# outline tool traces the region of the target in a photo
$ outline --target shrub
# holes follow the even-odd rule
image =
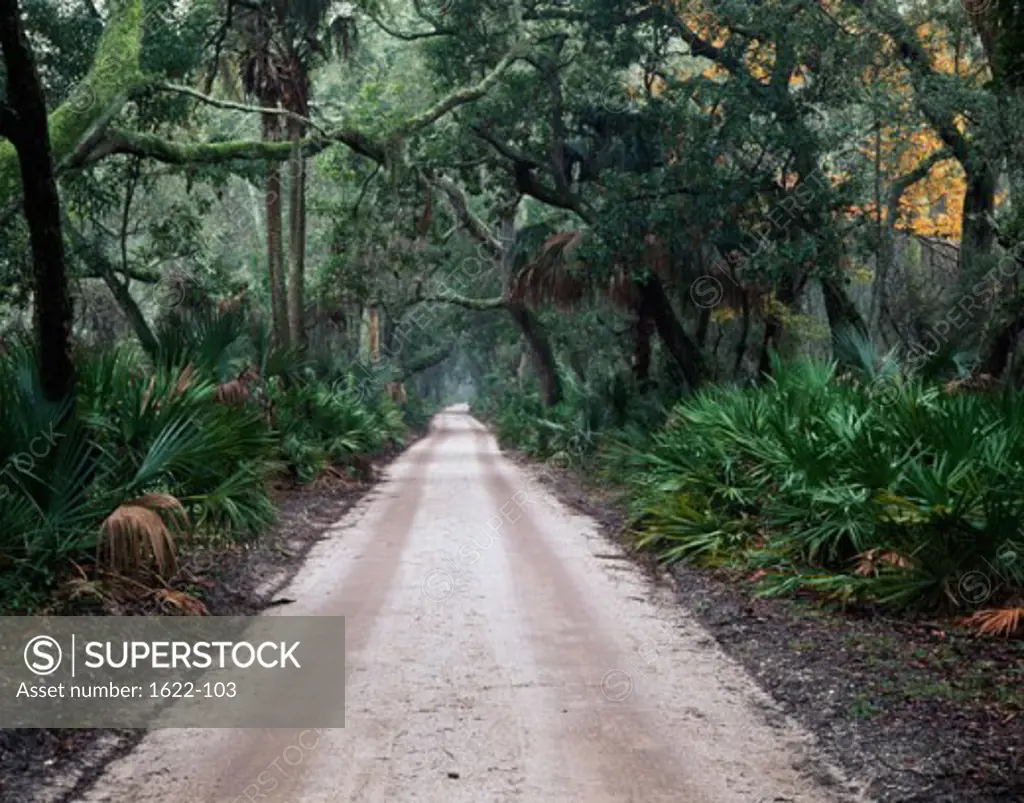
[[[266,530],[277,516],[268,491],[270,476],[287,468],[299,482],[313,481],[332,464],[346,466],[391,444],[402,444],[406,429],[402,411],[374,384],[359,391],[353,378],[341,372],[323,378],[269,349],[259,330],[251,340],[238,317],[198,318],[186,332],[169,326],[160,332],[160,350],[152,364],[135,349],[121,348],[78,356],[79,378],[75,399],[56,404],[46,401],[36,371],[37,357],[29,347],[15,345],[0,355],[0,599],[5,607],[28,608],[74,564],[96,564],[119,572],[168,574],[173,570],[178,540],[184,536],[248,538]]]
[[[964,578],[980,577],[993,596],[1009,597],[1024,588],[1024,562],[1005,559],[1023,553],[1018,527],[1024,512],[1024,399],[1013,390],[987,395],[956,395],[913,377],[889,373],[871,383],[837,376],[835,364],[800,362],[777,366],[773,380],[755,389],[713,388],[679,405],[646,450],[619,447],[613,459],[626,466],[632,491],[634,520],[644,543],[666,558],[756,566],[767,571],[763,592],[775,595],[808,588],[844,599],[871,599],[891,607],[969,607],[982,601],[960,593]]]

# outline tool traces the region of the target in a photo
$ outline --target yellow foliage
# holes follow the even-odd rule
[[[713,322],[721,324],[734,320],[740,316],[740,310],[723,305],[715,308],[712,312],[710,317]]]
[[[853,272],[853,276],[856,281],[868,284],[873,284],[875,277],[875,272],[870,268],[866,266],[857,267]]]
[[[746,65],[752,77],[763,83],[769,83],[775,60],[775,50],[772,45],[756,43],[748,47],[745,57]]]

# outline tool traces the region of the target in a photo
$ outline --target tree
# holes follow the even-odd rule
[[[16,0],[0,0],[0,43],[7,72],[7,100],[0,105],[0,133],[12,142],[17,152],[20,169],[25,217],[29,227],[35,285],[34,296],[35,329],[38,342],[41,380],[46,395],[52,401],[61,401],[73,391],[75,376],[71,353],[72,304],[68,287],[60,217],[60,204],[50,143],[49,125],[43,89]]]

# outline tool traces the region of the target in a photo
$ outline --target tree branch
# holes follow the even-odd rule
[[[391,37],[405,41],[414,41],[441,36],[451,36],[456,35],[455,31],[447,30],[440,28],[435,28],[430,31],[407,33],[402,32],[392,28],[388,25],[376,14],[369,13],[371,20],[387,34]]]
[[[449,112],[458,107],[482,98],[498,81],[502,75],[521,56],[514,50],[504,56],[489,74],[474,86],[455,91],[421,114],[413,117],[398,127],[387,139],[392,140],[403,139],[428,126]]]
[[[77,156],[75,166],[79,167],[94,163],[114,154],[131,154],[170,164],[212,164],[233,161],[283,161],[291,157],[292,142],[238,141],[180,144],[153,135],[121,130],[111,130],[84,153]],[[479,84],[455,91],[422,114],[410,118],[382,141],[377,141],[356,130],[326,131],[305,118],[298,117],[322,133],[303,140],[301,144],[303,157],[310,157],[337,143],[346,145],[353,151],[382,165],[387,165],[396,143],[430,124],[458,106],[475,101],[485,94],[517,57],[510,53]],[[289,114],[282,110],[251,107],[210,98],[187,88],[174,88],[203,101],[229,108],[253,112]]]
[[[575,194],[568,190],[561,192],[546,186],[533,175],[532,170],[545,167],[542,163],[523,153],[513,146],[497,138],[487,129],[481,126],[474,126],[472,130],[476,135],[490,144],[501,154],[512,162],[511,169],[519,193],[530,196],[550,206],[573,211],[586,223],[593,224],[596,218],[593,212],[586,208],[584,201]]]
[[[155,135],[112,129],[80,161],[81,166],[93,164],[114,154],[130,154],[169,164],[213,164],[234,161],[285,161],[291,156],[293,143],[289,141],[260,141],[252,140],[183,144],[163,139]],[[341,143],[358,153],[379,163],[387,162],[387,153],[380,144],[355,131],[339,131],[324,137],[317,136],[301,140],[302,155],[309,158],[334,144]]]
[[[447,303],[473,310],[480,311],[499,309],[506,307],[506,301],[504,297],[483,298],[483,299],[467,297],[456,293],[440,293],[421,296],[416,299],[414,304],[423,303]]]
[[[931,65],[930,57],[916,34],[898,14],[890,12],[870,0],[852,0],[853,5],[861,9],[869,20],[877,25],[896,45],[901,59],[910,72],[912,81],[922,113],[939,136],[961,164],[967,163],[973,155],[973,148],[967,139],[958,129],[952,116],[947,109],[938,108],[928,97],[928,90],[923,84],[938,77]]]
[[[88,166],[114,154],[130,154],[172,164],[209,164],[233,161],[286,160],[291,154],[292,142],[239,142],[177,143],[148,134],[106,128],[131,96],[154,85],[139,70],[139,53],[142,34],[142,0],[111,0],[108,23],[101,37],[92,69],[70,98],[49,116],[51,146],[55,162],[64,170]],[[302,156],[309,157],[338,142],[381,165],[387,165],[399,142],[425,128],[454,109],[483,97],[519,57],[516,49],[505,56],[479,83],[453,92],[419,115],[413,116],[380,141],[354,130],[327,131],[307,118],[297,118],[319,133],[301,142]],[[0,140],[0,199],[19,194],[21,178],[13,143]],[[254,113],[296,116],[284,110],[255,107],[215,99],[187,87],[161,83],[157,88],[183,93],[211,105]],[[235,5],[246,5],[240,0],[235,0]]]
[[[264,115],[280,115],[310,127],[325,136],[329,136],[328,132],[310,119],[282,108],[270,108],[253,106],[228,100],[217,99],[186,86],[169,83],[159,83],[152,86],[158,90],[183,94],[196,99],[206,104],[220,108]]]
[[[511,161],[524,164],[533,169],[543,168],[544,163],[494,136],[487,127],[480,125],[472,125],[471,129],[475,135],[488,143],[503,156]]]
[[[434,176],[427,175],[427,180],[443,192],[463,228],[475,239],[483,245],[489,255],[496,260],[500,260],[503,250],[500,242],[483,222],[470,211],[465,194],[461,188],[445,176]]]
[[[434,353],[413,362],[409,367],[403,368],[401,380],[400,381],[404,382],[414,375],[437,365],[443,362],[450,357],[454,350],[455,346],[454,340],[449,345]]]
[[[909,172],[897,178],[893,183],[890,189],[887,200],[887,219],[890,226],[895,227],[901,198],[910,187],[927,177],[933,167],[938,163],[955,157],[949,148],[942,148],[923,160],[919,165]]]

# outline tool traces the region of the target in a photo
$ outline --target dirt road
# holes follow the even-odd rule
[[[747,676],[724,657],[710,638],[599,535],[595,522],[567,511],[528,473],[503,457],[484,427],[463,413],[449,412],[435,419],[433,432],[392,465],[384,482],[321,542],[284,596],[297,600],[276,614],[347,616],[347,727],[328,731],[155,730],[130,754],[114,763],[82,800],[205,803],[359,801],[385,803],[406,801],[562,803],[620,801],[707,803],[812,802],[842,801],[840,786],[826,786],[806,736],[775,713]]]

